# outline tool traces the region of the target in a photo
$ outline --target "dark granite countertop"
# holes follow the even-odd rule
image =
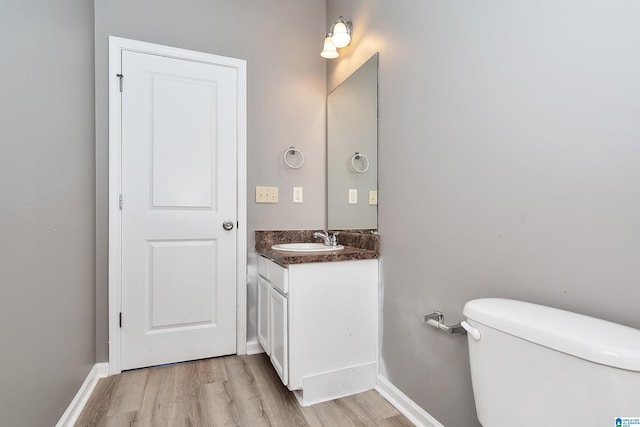
[[[379,235],[370,233],[339,232],[338,243],[346,247],[341,250],[326,252],[287,252],[270,249],[272,245],[284,243],[305,242],[322,242],[322,239],[313,239],[313,230],[285,230],[281,231],[255,231],[255,248],[258,253],[272,260],[278,264],[284,266],[294,264],[362,260],[379,258]]]

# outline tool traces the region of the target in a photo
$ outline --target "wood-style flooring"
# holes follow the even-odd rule
[[[99,381],[75,426],[150,426],[157,427],[172,426],[176,427],[233,426],[249,427],[272,426],[367,426],[408,427],[414,425],[374,390],[308,407],[301,407],[293,395],[281,382],[265,354],[249,356],[230,356],[129,371]]]

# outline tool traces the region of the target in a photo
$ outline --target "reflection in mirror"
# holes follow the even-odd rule
[[[327,102],[327,151],[328,229],[335,230],[377,229],[377,163],[378,71],[378,55],[377,53],[364,64],[328,95]]]

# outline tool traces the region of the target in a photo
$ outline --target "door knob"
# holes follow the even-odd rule
[[[222,226],[224,230],[229,231],[233,229],[234,225],[232,221],[227,221],[223,222]]]

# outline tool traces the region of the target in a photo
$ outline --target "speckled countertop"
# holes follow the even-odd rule
[[[322,242],[322,239],[313,239],[313,232],[318,230],[283,230],[279,231],[255,231],[255,247],[257,252],[283,266],[294,264],[374,259],[379,258],[380,237],[378,234],[342,231],[338,235],[338,243],[346,247],[344,249],[333,252],[287,252],[270,249],[272,245],[284,243],[309,242]]]

